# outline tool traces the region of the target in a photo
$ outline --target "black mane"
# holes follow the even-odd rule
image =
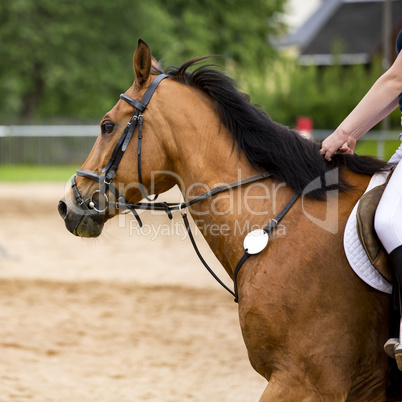
[[[295,191],[302,192],[310,182],[318,178],[324,178],[325,174],[335,168],[349,167],[353,172],[368,175],[372,175],[378,171],[385,169],[386,163],[378,159],[366,156],[335,154],[331,162],[327,162],[319,153],[320,144],[304,138],[295,131],[272,120],[267,113],[250,103],[247,96],[237,90],[235,81],[228,77],[216,66],[206,65],[200,66],[192,72],[187,72],[188,68],[196,65],[206,57],[189,61],[180,67],[171,67],[167,70],[167,74],[177,81],[201,90],[214,99],[222,121],[231,133],[240,150],[244,152],[249,162],[255,169],[268,171],[292,187]],[[321,186],[308,194],[311,198],[323,199],[329,187]],[[331,185],[330,189],[346,190],[351,187],[340,174],[336,184]]]

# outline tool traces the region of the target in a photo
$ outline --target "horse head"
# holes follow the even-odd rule
[[[133,84],[110,111],[102,119],[100,125],[100,133],[90,154],[81,169],[77,171],[77,177],[73,178],[72,185],[58,206],[58,210],[70,232],[80,237],[96,237],[100,235],[105,222],[117,214],[119,203],[137,203],[143,198],[166,191],[176,183],[167,172],[171,171],[171,162],[166,153],[166,143],[169,127],[161,113],[163,95],[158,83],[167,76],[162,75],[157,62],[152,57],[150,49],[144,41],[139,40],[133,61],[135,79]],[[154,92],[159,92],[154,97]]]

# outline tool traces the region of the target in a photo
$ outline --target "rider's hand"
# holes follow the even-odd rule
[[[324,156],[326,160],[330,161],[332,156],[339,150],[343,153],[353,153],[354,145],[348,144],[349,136],[339,131],[335,131],[322,142],[322,146],[320,152]]]

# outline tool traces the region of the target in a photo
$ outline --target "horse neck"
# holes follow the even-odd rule
[[[233,143],[233,138],[221,121],[213,101],[200,91],[184,86],[175,106],[176,113],[171,117],[170,128],[172,141],[170,141],[168,154],[173,162],[173,169],[183,182],[185,187],[194,186],[194,183],[201,183],[211,188],[217,185],[237,180],[240,170],[243,178],[259,173],[251,167],[244,154],[238,152],[237,145]]]
[[[221,122],[219,116],[210,100],[202,96],[197,99],[197,108],[192,110],[187,105],[193,104],[189,99],[179,110],[180,120],[173,123],[171,131],[174,135],[175,141],[171,157],[174,161],[174,170],[179,177],[181,190],[186,201],[216,187],[258,174],[259,172],[252,168],[243,153],[237,151],[237,144],[233,144],[232,136]],[[275,212],[272,203],[286,204],[286,200],[292,192],[282,184],[269,179],[236,189],[230,190],[193,205],[188,209],[196,224],[208,243],[212,250],[230,275],[244,251],[242,246],[244,237],[255,226],[264,227]],[[278,193],[277,188],[283,189]],[[276,196],[271,197],[274,191]]]

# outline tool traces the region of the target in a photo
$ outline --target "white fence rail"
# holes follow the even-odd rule
[[[78,164],[82,164],[87,157],[95,141],[96,136],[99,134],[99,126],[93,125],[66,125],[64,126],[0,126],[0,164]]]
[[[48,125],[46,126],[0,126],[0,137],[93,137],[98,135],[100,130],[99,125]]]
[[[0,164],[82,164],[88,155],[99,133],[99,126],[95,125],[64,125],[52,126],[49,125],[45,126],[0,126]],[[384,158],[384,142],[390,140],[397,140],[399,135],[399,131],[389,131],[385,132],[377,131],[373,131],[362,138],[360,141],[368,140],[377,141],[377,156]],[[330,134],[331,130],[314,130],[312,134],[314,140],[320,141]]]

